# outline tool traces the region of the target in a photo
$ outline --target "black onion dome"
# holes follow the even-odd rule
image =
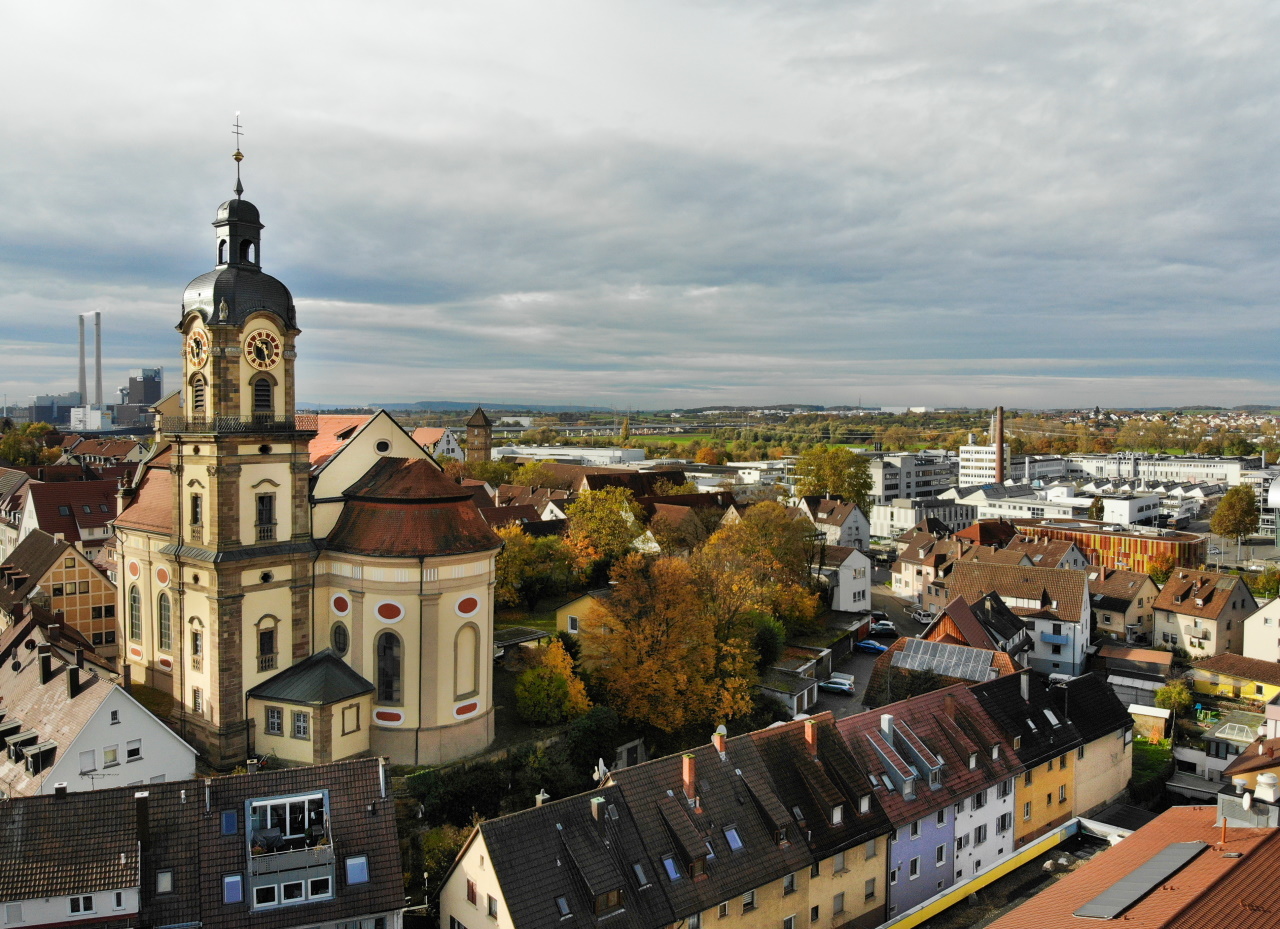
[[[234,222],[257,224],[261,225],[260,216],[257,206],[246,200],[237,198],[224,202],[219,206],[215,223]]]
[[[201,313],[205,321],[213,325],[241,326],[249,316],[258,311],[272,312],[281,319],[288,330],[296,329],[296,315],[291,293],[285,285],[277,279],[259,270],[242,266],[227,266],[203,274],[187,284],[183,299],[183,318],[193,310]],[[225,316],[221,309],[224,301],[226,305]]]

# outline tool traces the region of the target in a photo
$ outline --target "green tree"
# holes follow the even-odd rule
[[[1103,516],[1104,506],[1104,502],[1103,497],[1097,496],[1092,501],[1088,510],[1088,518],[1092,520],[1101,520]]]
[[[868,459],[843,446],[829,447],[824,445],[815,447],[801,454],[796,463],[797,494],[801,496],[832,494],[855,504],[867,514],[870,508],[870,495],[873,484]]]
[[[629,552],[633,541],[641,534],[641,522],[642,512],[635,502],[632,492],[625,488],[612,486],[594,490],[585,490],[566,510],[570,527],[565,541],[581,570],[588,570],[600,563],[611,564]]]
[[[44,422],[28,423],[14,428],[11,421],[10,428],[0,436],[0,459],[6,460],[19,467],[32,467],[49,464],[58,460],[62,454],[60,449],[46,449],[42,440],[46,434],[54,431],[52,426]]]
[[[1239,558],[1241,539],[1256,532],[1261,521],[1255,494],[1250,486],[1242,484],[1228,490],[1219,503],[1210,521],[1210,527],[1213,533],[1228,538],[1235,538],[1237,542],[1237,561]]]
[[[547,466],[552,463],[549,459],[524,463],[512,474],[510,483],[517,485],[539,488],[552,486],[556,480],[554,472]]]
[[[420,833],[418,837],[422,871],[425,876],[425,900],[431,913],[439,914],[439,894],[443,884],[443,880],[473,829],[446,824]]]
[[[1191,709],[1194,699],[1185,681],[1179,679],[1170,681],[1165,687],[1156,690],[1154,697],[1157,707],[1172,710],[1175,716],[1184,714]]]
[[[631,437],[629,417],[624,417],[623,423],[621,428],[619,437],[622,444],[625,444],[629,442]]]
[[[762,671],[776,663],[781,656],[785,645],[787,632],[782,623],[770,616],[758,616],[756,620],[753,643],[757,656],[757,670]]]
[[[559,536],[530,537],[517,524],[497,528],[496,533],[505,543],[497,558],[495,568],[495,597],[500,605],[515,606],[522,603],[532,612],[543,597],[568,587],[574,572],[573,555]]]
[[[521,434],[518,440],[520,444],[527,445],[544,446],[557,444],[562,437],[561,433],[548,425],[542,425]]]
[[[516,710],[521,719],[533,725],[540,726],[554,725],[564,720],[566,716],[565,708],[570,694],[569,684],[564,675],[548,667],[540,666],[525,670],[518,678],[515,686]]]

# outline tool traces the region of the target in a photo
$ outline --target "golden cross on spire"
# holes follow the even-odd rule
[[[243,134],[240,122],[240,111],[236,111],[233,127],[233,134],[236,138],[236,150],[232,158],[236,161],[237,178],[235,190],[238,199],[243,192],[243,188],[240,177],[240,163],[244,157],[239,147],[240,138]]]

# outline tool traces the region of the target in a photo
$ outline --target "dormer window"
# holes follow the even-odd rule
[[[970,770],[976,769],[977,765],[977,752],[970,752],[968,760],[968,766]]]
[[[621,889],[616,889],[597,895],[595,899],[594,908],[595,915],[599,916],[622,907],[622,893]]]
[[[737,830],[736,826],[729,826],[724,829],[725,839],[731,851],[737,852],[743,848],[743,843]]]
[[[1021,743],[1022,741],[1021,736],[1014,736],[1014,749],[1017,750],[1021,748]]]
[[[993,744],[991,747],[991,757],[994,761],[999,759],[999,750],[1000,748],[998,744]]]
[[[941,786],[941,774],[940,769],[934,769],[929,772],[929,784],[931,788]]]
[[[844,809],[843,804],[837,804],[832,807],[831,814],[831,821],[833,825],[840,825],[843,821],[843,815]]]

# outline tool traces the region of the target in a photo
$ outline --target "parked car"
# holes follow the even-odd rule
[[[850,696],[854,696],[854,685],[849,681],[834,679],[818,682],[818,689],[825,691]]]
[[[882,620],[874,623],[870,626],[870,634],[874,636],[883,635],[898,635],[898,631],[893,623],[887,620]]]
[[[877,655],[887,651],[887,647],[879,642],[869,639],[858,641],[854,646],[855,650],[865,653]]]
[[[873,622],[882,621],[888,621],[889,619],[887,613],[881,610],[874,609],[869,611],[870,618]]]
[[[1211,555],[1219,555],[1223,554],[1222,550],[1216,546],[1210,546],[1207,552]]]
[[[917,608],[910,613],[911,618],[922,623],[929,623],[934,620],[935,615],[932,611],[922,608]]]

